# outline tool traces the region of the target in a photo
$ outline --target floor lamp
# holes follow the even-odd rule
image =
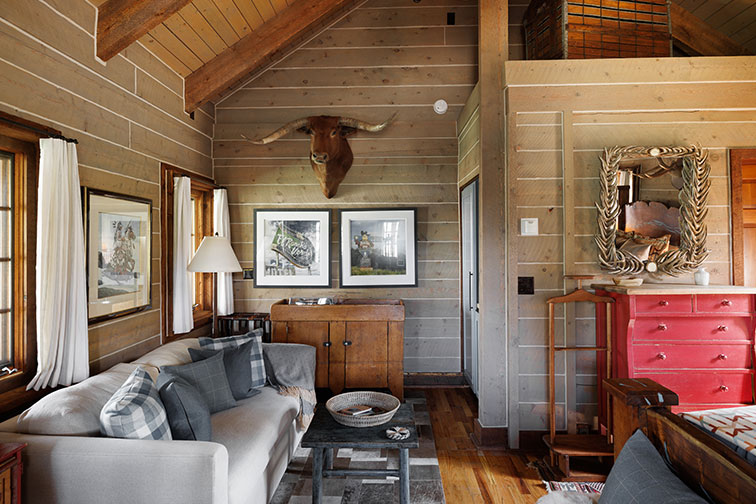
[[[241,272],[242,269],[231,246],[230,240],[228,238],[216,236],[205,236],[202,241],[194,256],[190,262],[187,269],[191,272],[212,273],[213,285],[212,284],[213,298],[212,302],[213,324],[213,336],[217,336],[217,308],[216,304],[217,290],[217,283],[216,281],[217,273],[224,273]]]

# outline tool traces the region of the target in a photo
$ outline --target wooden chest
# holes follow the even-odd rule
[[[665,284],[659,286],[647,285],[635,288],[603,287],[597,286],[597,293],[614,297],[612,331],[612,374],[614,378],[649,378],[678,394],[680,406],[676,410],[684,411],[741,405],[754,403],[754,337],[756,309],[756,289],[728,286],[677,286]],[[602,317],[597,321],[598,327],[606,327]]]
[[[532,0],[524,18],[526,52],[526,59],[570,59],[648,57],[668,57],[672,55],[671,31],[668,0]]]
[[[405,312],[402,300],[341,300],[333,305],[300,306],[289,304],[284,299],[271,305],[272,342],[300,343],[315,346],[317,354],[316,388],[330,388],[333,393],[339,393],[344,389],[389,388],[393,395],[403,401],[403,333]]]

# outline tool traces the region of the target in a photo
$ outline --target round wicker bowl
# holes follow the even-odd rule
[[[384,393],[368,391],[357,391],[344,393],[334,396],[326,402],[326,408],[337,423],[350,427],[371,427],[383,424],[389,421],[394,415],[400,406],[400,402],[396,397]],[[385,413],[377,414],[355,415],[351,415],[339,413],[339,411],[357,405],[365,405],[373,407],[378,407],[386,411]]]

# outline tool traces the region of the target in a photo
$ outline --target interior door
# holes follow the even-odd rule
[[[461,195],[461,229],[462,241],[461,245],[462,277],[462,320],[463,342],[463,373],[474,393],[478,394],[478,265],[478,181],[476,180],[463,189]]]
[[[731,179],[733,267],[733,280],[735,285],[756,286],[756,149],[735,149],[730,151]]]

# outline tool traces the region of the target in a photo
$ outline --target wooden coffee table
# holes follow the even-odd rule
[[[313,504],[321,504],[323,488],[322,477],[337,476],[394,476],[400,479],[400,504],[409,504],[409,448],[419,448],[418,438],[411,404],[403,403],[392,419],[385,424],[374,427],[357,428],[347,427],[337,423],[321,403],[318,408],[311,423],[301,442],[303,448],[312,448],[313,457],[312,500]],[[399,449],[399,469],[333,469],[333,451],[339,448],[386,449]],[[410,436],[406,440],[396,441],[386,437],[385,430],[393,426],[401,426],[410,429]]]

